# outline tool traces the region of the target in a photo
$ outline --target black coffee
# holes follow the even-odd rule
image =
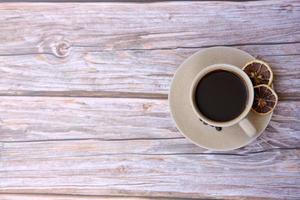
[[[197,86],[195,93],[195,101],[200,112],[205,116],[210,119],[214,121],[220,122],[224,122],[229,121],[237,117],[244,111],[247,101],[247,88],[244,82],[240,77],[233,73],[223,70],[216,70],[205,75],[200,81]]]

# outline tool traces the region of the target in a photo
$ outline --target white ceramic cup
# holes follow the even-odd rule
[[[249,137],[253,137],[257,132],[256,128],[253,125],[247,118],[252,106],[254,98],[254,90],[253,85],[250,79],[246,73],[244,71],[237,67],[232,65],[226,64],[215,64],[210,66],[209,66],[204,69],[197,74],[192,84],[190,91],[190,101],[194,112],[198,117],[200,119],[204,122],[212,126],[219,127],[227,127],[232,126],[238,124],[242,129]],[[243,80],[245,85],[247,88],[247,100],[245,108],[241,114],[237,117],[229,121],[223,122],[217,122],[210,119],[203,115],[198,109],[195,100],[195,94],[197,86],[200,80],[207,74],[216,70],[223,70],[231,72],[238,76],[242,80]]]

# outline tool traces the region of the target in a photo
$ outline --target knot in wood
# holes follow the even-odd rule
[[[65,41],[59,41],[61,42],[57,42],[54,46],[53,44],[52,50],[53,54],[58,57],[61,58],[67,57],[69,55],[71,44],[70,46],[69,42]]]

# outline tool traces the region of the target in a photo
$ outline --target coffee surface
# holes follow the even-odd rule
[[[195,93],[195,101],[200,112],[205,116],[210,119],[214,121],[220,122],[224,122],[232,120],[239,116],[244,110],[247,102],[247,88],[243,80],[237,75],[231,72],[223,70],[216,70],[205,75],[200,81],[197,86]]]

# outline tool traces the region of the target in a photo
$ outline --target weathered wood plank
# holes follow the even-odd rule
[[[0,97],[0,117],[1,141],[55,140],[68,139],[85,139],[94,138],[106,140],[113,139],[158,138],[173,138],[182,137],[175,128],[171,120],[166,100],[122,99],[124,98],[66,98],[12,97]]]
[[[129,97],[166,98],[174,72],[183,60],[199,49],[177,49],[175,50],[153,50],[115,51],[75,53],[73,59],[65,63],[53,64],[46,63],[42,60],[36,59],[32,55],[22,56],[0,56],[0,70],[1,75],[0,86],[0,95],[29,95],[54,96],[57,94],[61,96],[67,95],[80,96],[106,96],[110,97],[117,96]],[[298,44],[272,45],[266,46],[239,46],[239,48],[248,51],[270,63],[273,68],[275,76],[275,87],[281,99],[300,99],[300,67],[300,56],[294,54],[295,49],[300,49],[300,43]],[[286,52],[285,48],[292,49]]]
[[[131,146],[141,153],[144,142],[153,147],[151,153],[167,151],[163,153],[199,153],[204,151],[183,138],[176,128],[170,116],[167,100],[135,99],[113,98],[61,98],[57,97],[53,98],[33,97],[0,97],[0,129],[1,133],[0,142],[24,142],[45,141],[49,140],[56,141],[62,141],[62,144],[66,144],[64,140],[90,140],[100,144],[114,144],[116,152],[123,145],[129,145],[132,140],[133,143],[141,144],[141,146]],[[300,137],[300,114],[299,109],[300,105],[300,101],[285,101],[279,103],[271,122],[266,131],[256,142],[244,149],[245,153],[269,150],[275,148],[295,148],[299,147]],[[24,149],[24,154],[29,153]],[[244,151],[238,151],[240,154]]]
[[[152,151],[150,142],[145,141],[125,143],[120,146],[115,142],[108,143],[95,141],[70,141],[66,142],[3,143],[2,152],[0,178],[0,192],[21,193],[53,193],[91,195],[114,195],[180,197],[210,197],[230,199],[234,197],[261,197],[285,199],[297,199],[300,195],[300,178],[299,171],[300,163],[299,159],[300,150],[275,150],[241,156],[232,155],[173,153],[175,154],[162,153],[157,149],[154,155],[146,153]]]
[[[274,1],[264,1],[236,3],[232,2],[217,2],[213,4],[209,2],[169,2],[149,4],[140,4],[134,3],[130,4],[122,3],[82,4],[71,3],[65,4],[42,4],[36,5],[28,3],[10,4],[2,4],[0,8],[2,17],[1,22],[4,26],[1,35],[5,47],[10,46],[17,47],[5,52],[18,53],[40,53],[38,46],[47,47],[43,45],[51,41],[59,41],[63,39],[73,41],[72,44],[80,46],[96,46],[102,49],[147,48],[196,47],[207,45],[214,45],[244,43],[260,43],[299,42],[300,37],[299,30],[299,0],[290,0],[284,1],[276,0]],[[286,23],[281,23],[284,18]],[[20,23],[22,23],[22,29],[20,29]]]
[[[125,4],[121,3],[85,4],[44,4],[40,5],[28,4],[0,4],[1,13],[0,26],[2,27],[0,35],[0,95],[34,95],[51,96],[55,95],[92,96],[140,96],[149,97],[153,94],[161,98],[166,98],[172,76],[179,65],[183,60],[196,51],[208,46],[223,45],[235,46],[261,57],[272,64],[277,79],[275,85],[281,99],[300,99],[300,67],[299,53],[300,39],[300,2],[293,0],[286,1],[267,1],[247,2],[242,4],[234,2],[219,3],[201,2],[171,2],[148,4]]]
[[[0,173],[0,193],[40,193],[96,195],[158,196],[167,197],[218,197],[227,199],[259,197],[297,199],[299,195],[299,140],[299,110],[300,102],[280,102],[268,129],[256,142],[240,150],[224,153],[214,153],[195,146],[181,136],[176,130],[170,118],[166,100],[103,98],[69,98],[57,97],[53,98],[33,97],[0,97],[1,126]],[[273,192],[280,189],[280,193]]]

